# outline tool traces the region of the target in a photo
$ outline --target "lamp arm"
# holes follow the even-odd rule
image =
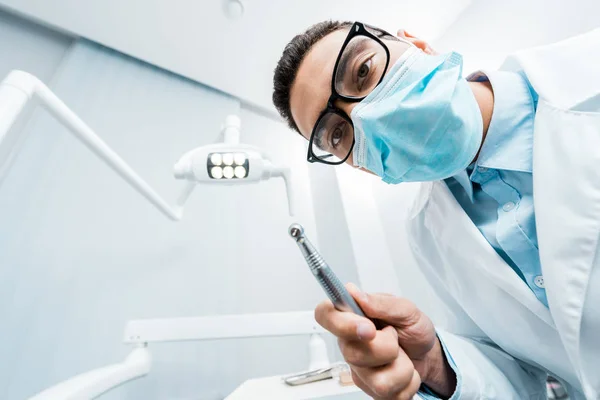
[[[285,184],[287,197],[288,201],[288,205],[289,215],[293,217],[295,214],[295,204],[291,169],[288,167],[280,167],[270,166],[270,175],[274,177],[279,177],[283,178]]]
[[[34,76],[26,72],[14,70],[0,84],[0,145],[11,127],[29,100],[35,96],[40,99],[42,104],[57,120],[70,129],[74,136],[78,139],[106,164],[160,211],[172,220],[180,220],[182,216],[182,207],[173,208],[113,150],[83,121],[42,82]]]

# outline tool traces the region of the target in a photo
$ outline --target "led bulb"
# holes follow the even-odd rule
[[[222,164],[222,157],[220,153],[214,153],[210,156],[210,160],[212,164],[217,166]]]
[[[235,167],[235,176],[240,179],[245,178],[246,176],[246,169],[242,166],[239,166]]]
[[[218,167],[212,167],[211,170],[211,175],[213,179],[221,179],[223,176],[223,168],[216,166]]]
[[[229,153],[226,153],[222,155],[223,163],[228,166],[232,165],[233,163],[233,154]]]
[[[246,159],[246,155],[243,153],[236,153],[234,156],[234,158],[235,164],[240,166],[245,164]]]
[[[230,179],[233,178],[234,174],[234,170],[233,167],[229,166],[227,166],[223,168],[223,175],[226,179]]]

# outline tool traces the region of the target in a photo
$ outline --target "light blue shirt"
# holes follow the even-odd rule
[[[537,239],[533,198],[532,162],[533,156],[533,128],[537,99],[537,95],[524,78],[517,73],[497,71],[487,75],[494,92],[494,107],[492,117],[484,143],[476,162],[467,169],[454,177],[446,180],[448,186],[462,207],[483,235],[495,250],[531,289],[541,303],[548,306],[541,269]],[[483,80],[487,77],[482,74],[472,76],[470,80]]]
[[[492,117],[485,140],[477,160],[466,170],[445,181],[459,203],[486,239],[497,252],[528,286],[542,303],[548,307],[540,263],[534,213],[532,172],[534,120],[537,104],[538,96],[525,78],[516,73],[498,71],[485,74],[479,73],[472,76],[468,80],[482,81],[489,80],[494,91],[494,107]],[[461,374],[442,341],[445,355],[457,378],[457,389],[455,393],[459,393],[462,382]],[[423,399],[437,399],[425,386],[419,394]]]

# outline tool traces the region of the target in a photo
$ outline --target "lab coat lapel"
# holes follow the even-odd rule
[[[574,365],[581,371],[582,351],[592,351],[593,346],[582,346],[581,335],[582,316],[591,273],[596,261],[600,231],[600,150],[600,113],[584,113],[562,110],[542,101],[539,105],[535,124],[536,134],[534,140],[534,195],[540,256],[549,304],[564,345]],[[579,376],[585,386],[585,377]]]
[[[451,193],[445,183],[437,182],[433,183],[424,183],[422,193],[415,204],[414,212],[425,212],[424,219],[426,227],[434,234],[440,246],[453,248],[455,252],[463,253],[463,261],[461,267],[461,271],[455,271],[466,279],[470,276],[468,269],[474,268],[484,272],[490,283],[498,286],[550,326],[554,326],[547,308],[539,302],[533,293],[526,285],[501,258],[486,240]],[[473,264],[473,259],[481,261]]]
[[[595,396],[593,387],[599,384],[585,375],[586,361],[600,358],[600,346],[582,342],[582,323],[591,276],[594,268],[598,268],[597,251],[600,231],[600,101],[600,28],[586,34],[555,44],[525,51],[507,59],[503,67],[524,73],[539,96],[535,125],[533,161],[534,199],[540,257],[550,309],[563,343],[588,396]],[[598,332],[599,326],[587,326]],[[598,305],[587,304],[588,310]],[[588,325],[596,318],[588,318]]]
[[[596,351],[595,358],[600,358],[598,346],[583,346],[580,341],[583,311],[591,273],[596,261],[600,228],[600,113],[583,113],[559,109],[544,101],[540,101],[535,122],[534,151],[534,201],[536,213],[537,231],[541,262],[550,309],[566,350],[577,370],[583,370],[581,363],[582,351]],[[579,379],[585,384],[584,376]]]
[[[579,105],[586,106],[586,100],[597,98],[600,91],[600,81],[598,77],[600,73],[600,28],[599,28],[585,34],[573,37],[563,41],[549,45],[521,51],[509,56],[504,62],[501,69],[505,70],[522,71],[536,91],[540,98],[548,100],[558,108],[585,111],[585,109],[578,109]]]

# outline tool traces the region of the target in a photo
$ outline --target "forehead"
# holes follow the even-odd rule
[[[348,34],[348,29],[340,29],[327,35],[317,42],[306,55],[300,66],[290,93],[290,106],[293,117],[302,135],[308,139],[319,115],[324,109],[331,94],[331,81],[335,62],[344,41]]]

